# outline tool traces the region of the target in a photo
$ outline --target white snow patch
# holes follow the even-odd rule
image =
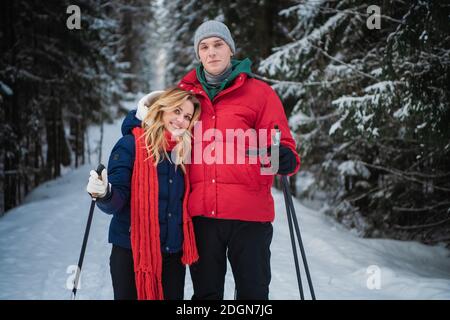
[[[441,246],[427,246],[419,243],[390,240],[358,238],[343,227],[316,210],[309,209],[294,199],[294,203],[317,299],[450,299],[450,251]],[[90,170],[95,165],[87,165],[70,172],[58,179],[45,183],[31,193],[26,203],[10,211],[0,219],[0,299],[69,299],[71,291],[65,287],[70,276],[67,272],[68,266],[77,264],[91,200],[85,190]],[[107,240],[110,217],[96,208],[92,224],[81,276],[81,287],[78,292],[77,299],[113,299],[109,266],[110,245]],[[299,299],[296,276],[285,210],[283,194],[272,188],[276,214],[271,252],[272,278],[270,289],[270,299]],[[113,125],[105,127],[104,155],[108,159],[112,146],[120,135],[120,120]],[[234,299],[234,283],[229,265],[225,287],[225,299]],[[341,166],[343,172],[360,173],[360,169],[355,163],[349,162]],[[193,293],[189,272],[187,272],[185,298],[189,299]],[[372,287],[373,276],[379,280],[379,289]]]

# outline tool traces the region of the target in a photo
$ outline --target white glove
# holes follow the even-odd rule
[[[92,197],[97,198],[102,198],[106,195],[108,191],[108,187],[110,187],[110,184],[108,184],[107,170],[103,168],[101,175],[101,180],[99,177],[96,171],[91,169],[90,174],[89,181],[86,189],[89,194],[91,194]]]

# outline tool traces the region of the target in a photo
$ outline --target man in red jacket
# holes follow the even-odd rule
[[[197,28],[194,38],[194,47],[197,58],[202,63],[179,82],[179,87],[194,92],[201,103],[202,109],[201,117],[194,130],[193,162],[190,168],[191,190],[188,207],[193,220],[200,260],[190,268],[194,289],[193,299],[223,299],[224,284],[228,257],[232,268],[236,287],[236,299],[268,300],[271,276],[270,267],[270,246],[273,232],[274,206],[271,190],[273,175],[262,174],[263,159],[244,153],[250,150],[265,150],[271,145],[275,126],[281,131],[281,141],[279,151],[279,162],[277,174],[290,175],[298,171],[300,162],[281,101],[269,85],[252,77],[249,58],[241,61],[231,59],[235,52],[235,44],[227,26],[217,21],[207,21]]]

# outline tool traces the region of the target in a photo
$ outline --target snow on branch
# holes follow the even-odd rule
[[[260,63],[259,71],[266,73],[270,75],[274,75],[278,72],[285,73],[289,76],[292,72],[288,61],[292,59],[299,60],[301,55],[309,53],[311,51],[312,43],[319,41],[325,35],[329,33],[333,30],[347,17],[343,13],[338,13],[330,18],[320,27],[315,29],[306,36],[301,39],[275,49],[276,52]]]
[[[346,66],[351,69],[355,71],[357,73],[364,76],[376,81],[380,81],[377,78],[367,73],[361,71],[357,69],[351,65],[344,62],[343,61],[329,55],[326,51],[319,47],[314,45],[315,44],[310,44],[311,46],[330,59],[336,62]]]
[[[13,91],[9,86],[4,83],[5,82],[0,81],[0,88],[2,92],[6,95],[11,96],[13,95]]]
[[[333,84],[339,83],[344,81],[344,79],[340,80],[326,81],[317,81],[301,82],[293,81],[279,80],[271,78],[269,78],[256,74],[253,73],[252,76],[257,79],[264,81],[268,83],[273,84],[287,85],[303,87],[314,86],[318,86],[329,87]]]
[[[370,178],[371,174],[367,167],[359,161],[348,160],[341,163],[338,167],[338,169],[341,175],[348,176],[360,176],[366,179]]]

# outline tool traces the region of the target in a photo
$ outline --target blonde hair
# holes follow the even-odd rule
[[[160,161],[162,152],[170,161],[170,157],[167,152],[166,148],[169,144],[164,133],[165,129],[163,121],[163,116],[164,112],[170,112],[175,110],[186,101],[190,101],[194,106],[194,111],[192,118],[188,127],[181,136],[177,137],[177,144],[174,150],[176,153],[176,159],[175,164],[182,167],[183,172],[185,172],[185,166],[186,158],[190,155],[192,136],[191,132],[194,125],[199,118],[201,112],[200,103],[196,97],[190,92],[175,87],[164,90],[163,94],[156,99],[148,108],[148,113],[141,123],[144,130],[145,143],[148,154],[153,156],[156,166]]]

